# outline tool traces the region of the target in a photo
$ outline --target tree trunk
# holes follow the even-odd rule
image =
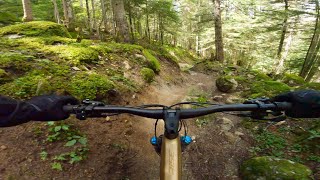
[[[69,10],[67,0],[62,0],[63,9],[64,15],[64,19],[63,23],[68,29],[69,27],[69,21],[68,8]]]
[[[88,28],[89,26],[90,35],[92,33],[91,22],[90,12],[88,0],[85,0],[86,4],[86,8],[88,21],[87,20],[88,23]]]
[[[79,0],[80,8],[83,8],[83,0]]]
[[[52,0],[54,8],[54,17],[57,23],[60,24],[61,23],[60,20],[59,10],[57,4],[56,0]]]
[[[73,28],[71,26],[73,25],[73,21],[74,17],[73,11],[72,0],[68,0],[67,2],[68,12],[68,16],[69,28]]]
[[[96,16],[95,11],[95,1],[93,0],[91,0],[92,10],[92,19],[93,23],[92,24],[92,28],[93,30],[97,30],[97,24],[95,14]]]
[[[111,0],[112,4],[113,11],[114,13],[114,18],[116,23],[117,33],[118,31],[118,36],[120,39],[120,41],[126,42],[130,42],[130,38],[128,25],[125,14],[124,4],[123,0]]]
[[[320,32],[320,25],[319,20],[320,16],[319,7],[319,2],[320,1],[316,0],[316,7],[317,15],[315,27],[314,32],[311,43],[308,50],[304,63],[299,75],[305,79],[306,79],[309,73],[314,65],[317,61],[317,56],[320,46],[320,36],[319,38]],[[309,79],[311,79],[310,76]]]
[[[216,55],[215,53],[216,60],[221,61],[219,62],[224,62],[224,58],[223,43],[222,28],[221,15],[220,0],[213,0],[214,4],[214,12],[215,30],[215,39]]]
[[[130,31],[131,36],[131,40],[134,41],[134,32],[132,18],[132,13],[131,9],[130,0],[128,5],[129,7],[129,12],[128,13],[129,17]]]
[[[102,14],[102,18],[104,26],[104,32],[108,33],[107,26],[108,28],[108,21],[106,15],[107,17],[106,13],[107,13],[106,7],[105,0],[101,0],[101,4]]]
[[[22,0],[24,14],[23,19],[24,22],[28,22],[33,20],[32,12],[31,1],[29,0]]]
[[[285,60],[287,57],[292,41],[293,37],[293,32],[290,32],[289,37],[288,36],[287,40],[284,53],[282,53],[282,55],[276,68],[276,74],[280,74],[284,69],[284,64]]]
[[[146,12],[146,32],[145,30],[146,34],[146,38],[147,36],[149,43],[151,39],[149,38],[151,38],[150,35],[149,18],[149,14],[148,5],[148,0],[146,0],[146,10],[145,8]]]
[[[319,56],[317,56],[314,63],[313,64],[313,65],[310,70],[306,78],[304,79],[308,82],[310,82],[316,73],[319,72],[320,63]]]
[[[278,49],[277,56],[279,60],[281,58],[281,54],[282,50],[285,37],[286,33],[287,33],[288,19],[288,0],[285,0],[285,16],[283,24],[281,37]]]

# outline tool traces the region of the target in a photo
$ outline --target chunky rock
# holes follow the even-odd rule
[[[216,81],[216,85],[219,91],[227,93],[229,93],[233,91],[238,87],[238,83],[235,79],[230,76],[223,76],[219,77]]]
[[[312,172],[309,168],[304,165],[289,160],[277,158],[269,156],[264,156],[262,157],[256,157],[246,161],[242,165],[240,170],[241,172],[242,179],[246,180],[267,179],[280,179],[301,180],[307,180],[312,179]]]

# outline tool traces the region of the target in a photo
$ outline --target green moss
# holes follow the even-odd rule
[[[4,24],[5,25],[20,21],[16,16],[16,15],[13,14],[9,12],[6,12],[0,11],[0,24]]]
[[[308,89],[319,90],[320,92],[320,83],[312,82],[311,83],[307,83],[297,88],[298,89]]]
[[[154,80],[155,74],[153,70],[149,68],[142,68],[141,70],[141,74],[143,78],[146,82],[150,83]]]
[[[282,79],[282,83],[283,82],[289,85],[290,86],[295,86],[304,84],[305,82],[303,78],[299,76],[292,74],[285,73]]]
[[[0,86],[0,94],[6,95],[12,97],[20,99],[26,99],[36,95],[38,84],[42,81],[46,82],[45,77],[45,75],[31,72],[25,76],[15,79],[14,81]]]
[[[90,47],[85,47],[74,44],[70,45],[50,46],[45,47],[46,51],[46,52],[50,52],[53,54],[57,54],[60,59],[66,60],[70,63],[76,65],[76,64],[85,63],[94,63],[98,61],[99,61],[99,53],[94,49]]]
[[[10,34],[16,34],[30,36],[59,36],[66,37],[70,38],[71,37],[69,33],[65,27],[56,23],[47,21],[33,21],[31,22],[23,23],[4,27],[0,29],[0,36],[2,36]]]
[[[6,71],[2,69],[0,69],[0,84],[6,83],[6,82],[11,80],[11,79]]]
[[[234,78],[234,77],[227,75],[229,76],[223,76],[219,77],[216,81],[216,85],[218,89],[222,92],[224,92],[228,93],[233,91],[236,90],[236,89],[238,85],[237,81]]]
[[[145,56],[148,61],[148,67],[154,71],[155,73],[159,73],[160,71],[160,64],[157,58],[152,55],[148,50],[144,49],[143,51],[143,55]]]
[[[96,99],[97,96],[102,97],[106,97],[106,93],[110,90],[114,88],[114,83],[107,78],[107,77],[103,75],[95,74],[80,73],[71,78],[70,85],[70,93],[74,96],[80,99],[85,99],[87,98],[92,99]]]
[[[273,79],[264,73],[261,72],[256,70],[253,70],[248,73],[252,75],[253,75],[255,80],[260,81],[272,81]]]
[[[0,68],[8,69],[9,68],[13,70],[20,71],[28,71],[30,68],[30,63],[33,62],[34,58],[35,58],[34,56],[26,55],[16,52],[4,52],[0,53]]]
[[[249,160],[243,163],[241,167],[241,175],[244,180],[245,180],[268,179],[273,180],[277,179],[304,180],[314,179],[312,177],[312,171],[307,167],[301,164],[293,162],[288,160],[276,158],[269,156],[264,156],[262,157],[256,157]]]
[[[291,90],[291,88],[287,85],[281,82],[273,81],[259,81],[252,84],[250,92],[251,93],[250,97],[254,98],[258,97],[262,97],[264,96],[268,97],[272,97],[281,93],[286,92]]]
[[[117,53],[129,52],[134,53],[140,53],[143,49],[143,47],[138,45],[131,44],[127,44],[117,43],[111,42],[113,43],[107,43],[106,45],[110,48],[112,52]]]

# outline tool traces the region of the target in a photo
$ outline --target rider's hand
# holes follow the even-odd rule
[[[32,120],[39,121],[54,121],[63,120],[68,118],[70,114],[63,111],[63,106],[68,104],[75,105],[79,103],[79,101],[73,97],[72,96],[68,96],[48,95],[44,95],[42,96],[38,96],[31,99],[25,102],[27,103],[34,107],[35,111],[35,113],[31,116]]]
[[[292,103],[292,109],[285,111],[286,115],[291,117],[298,118],[319,118],[320,116],[320,93],[319,91],[309,90],[300,90],[302,91],[297,91],[281,94],[271,99],[276,102],[288,102]]]

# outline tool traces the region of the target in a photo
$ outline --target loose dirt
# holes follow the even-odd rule
[[[159,173],[160,159],[149,142],[154,133],[154,120],[136,117],[129,115],[111,116],[109,120],[99,119],[79,121],[71,117],[69,121],[80,129],[87,137],[90,150],[87,159],[79,163],[72,164],[64,163],[63,171],[52,170],[48,160],[41,160],[39,154],[43,147],[42,137],[35,134],[35,128],[45,129],[47,123],[34,122],[14,127],[0,129],[0,180],[5,179],[98,179],[159,179]],[[239,125],[240,119],[229,115],[217,114],[210,119],[206,125],[198,127],[195,120],[188,120],[189,134],[195,141],[183,152],[183,179],[239,179],[238,174],[239,166],[243,160],[248,158],[248,148],[250,144],[250,139],[244,130]],[[215,76],[192,72],[188,74],[184,74],[169,83],[161,78],[157,79],[157,83],[144,88],[143,92],[131,96],[126,99],[127,103],[134,105],[152,103],[170,105],[191,98],[196,91],[211,96],[222,95],[215,90]],[[44,147],[47,149],[59,151],[64,146],[51,144]],[[228,95],[224,95],[221,103],[228,99]],[[162,124],[160,122],[158,132],[160,132]]]

